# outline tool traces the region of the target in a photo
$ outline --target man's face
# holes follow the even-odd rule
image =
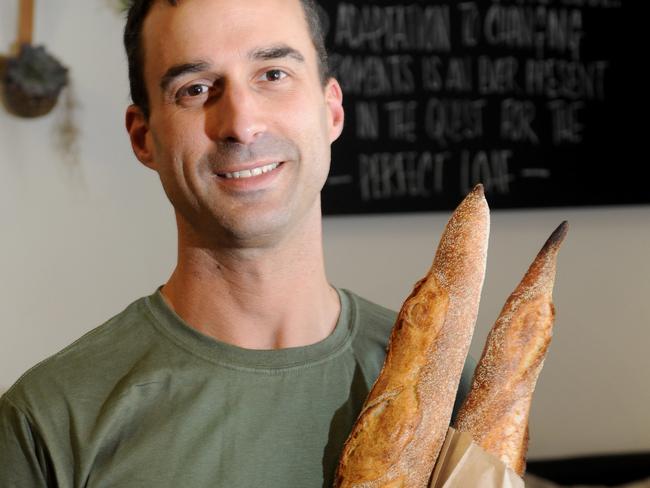
[[[148,123],[131,107],[127,113],[127,126],[138,158],[157,171],[182,225],[196,238],[233,244],[276,242],[308,219],[320,218],[320,192],[329,171],[330,145],[340,134],[343,121],[340,87],[333,79],[323,88],[319,75],[317,58],[300,2],[296,0],[182,0],[175,8],[160,0],[151,8],[143,27],[144,74],[151,110]]]

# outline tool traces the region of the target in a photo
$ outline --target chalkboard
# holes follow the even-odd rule
[[[503,208],[650,203],[650,192],[644,186],[650,175],[650,166],[638,156],[639,140],[632,130],[628,113],[639,98],[630,85],[640,60],[630,60],[627,31],[632,14],[623,0],[413,1],[407,4],[388,1],[320,1],[332,71],[342,86],[346,113],[345,132],[332,148],[332,168],[322,196],[324,214],[407,212],[451,209],[477,182],[483,182],[491,208]]]

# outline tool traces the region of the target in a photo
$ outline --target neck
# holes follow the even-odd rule
[[[340,310],[338,295],[327,281],[324,266],[320,219],[316,219],[316,224],[307,226],[277,246],[257,248],[236,249],[196,244],[196,240],[183,238],[184,233],[179,232],[179,252],[177,266],[162,291],[167,302],[188,325],[218,340],[249,349],[273,349],[304,346],[324,340],[334,329]]]

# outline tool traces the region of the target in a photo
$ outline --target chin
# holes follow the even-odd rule
[[[269,247],[281,241],[288,233],[290,226],[290,220],[286,214],[276,214],[266,213],[262,214],[248,215],[227,223],[222,223],[222,228],[226,238],[230,244],[239,247]]]

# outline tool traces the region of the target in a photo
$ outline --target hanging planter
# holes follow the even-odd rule
[[[4,88],[5,102],[9,111],[19,116],[26,117],[36,117],[44,115],[50,112],[56,104],[61,91],[68,83],[67,70],[59,61],[47,52],[43,46],[32,46],[33,14],[33,0],[20,0],[20,10],[18,43],[20,47],[18,55],[7,60],[4,77]]]
[[[25,117],[36,117],[44,115],[50,112],[56,104],[60,93],[67,83],[67,69],[48,53],[43,46],[35,47],[28,44],[22,44],[19,55],[15,58],[10,58],[7,62],[5,77],[5,99],[9,110],[17,115]]]

